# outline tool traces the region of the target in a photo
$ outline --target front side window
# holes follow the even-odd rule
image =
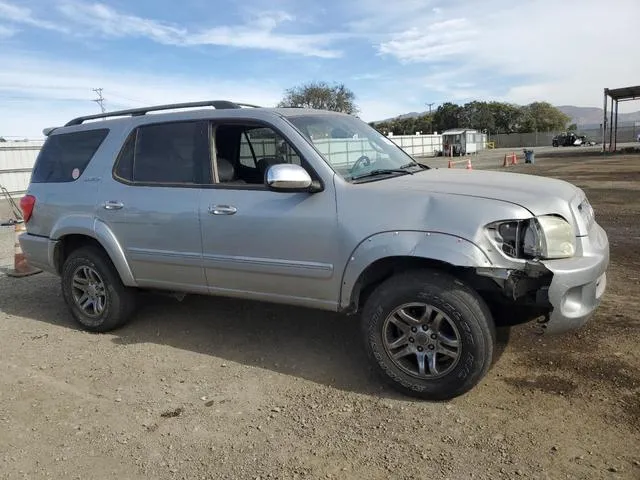
[[[129,137],[120,154],[115,171],[116,177],[133,183],[156,184],[196,185],[210,182],[210,154],[208,140],[208,124],[205,120],[195,122],[177,122],[140,126]]]
[[[352,180],[363,175],[368,175],[374,172],[396,170],[419,166],[412,158],[389,139],[364,122],[352,116],[329,114],[314,114],[288,117],[289,121],[313,144],[333,170],[347,180]]]
[[[48,137],[36,160],[31,179],[32,183],[46,183],[69,182],[77,180],[86,168],[96,151],[108,134],[109,129],[95,129],[70,133],[54,134]]]
[[[216,164],[218,183],[229,186],[233,185],[264,186],[265,173],[269,166],[279,163],[294,163],[302,166],[301,159],[290,143],[272,128],[254,125],[230,124],[221,124],[214,127],[216,158]]]

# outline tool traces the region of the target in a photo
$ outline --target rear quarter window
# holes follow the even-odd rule
[[[109,129],[96,129],[77,132],[52,135],[48,137],[36,160],[31,180],[32,183],[43,183],[72,182],[81,176],[108,133]]]

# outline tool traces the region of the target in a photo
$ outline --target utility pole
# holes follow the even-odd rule
[[[104,97],[102,95],[103,88],[95,88],[91,89],[98,95],[98,99],[93,99],[92,101],[96,102],[100,107],[102,113],[105,113],[104,101],[105,101]]]
[[[430,131],[431,135],[433,133],[432,122],[432,118],[431,114],[432,110],[432,106],[436,103],[434,102],[430,103],[425,103],[429,108],[429,115],[430,127]]]

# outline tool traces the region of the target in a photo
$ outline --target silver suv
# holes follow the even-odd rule
[[[607,235],[594,219],[593,211],[582,190],[564,181],[511,173],[428,168],[416,162],[393,142],[354,116],[319,110],[261,108],[222,100],[128,110],[73,119],[63,127],[44,130],[48,137],[34,168],[28,192],[21,202],[28,231],[19,240],[30,263],[60,276],[63,295],[73,317],[87,330],[102,332],[121,326],[133,315],[138,290],[219,295],[281,303],[360,315],[364,344],[374,366],[394,387],[406,393],[428,399],[448,399],[469,391],[484,377],[493,360],[496,322],[512,324],[537,320],[548,333],[580,328],[593,314],[605,290],[609,251]]]

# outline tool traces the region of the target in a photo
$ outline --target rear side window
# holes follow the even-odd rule
[[[97,129],[77,132],[52,135],[48,137],[36,160],[32,175],[31,182],[38,183],[72,182],[81,176],[98,148],[106,137],[109,131],[108,129]]]
[[[114,173],[116,177],[127,182],[147,184],[201,184],[210,182],[210,157],[208,127],[208,122],[204,121],[194,122],[177,122],[143,126],[136,129],[128,138],[118,158]]]

